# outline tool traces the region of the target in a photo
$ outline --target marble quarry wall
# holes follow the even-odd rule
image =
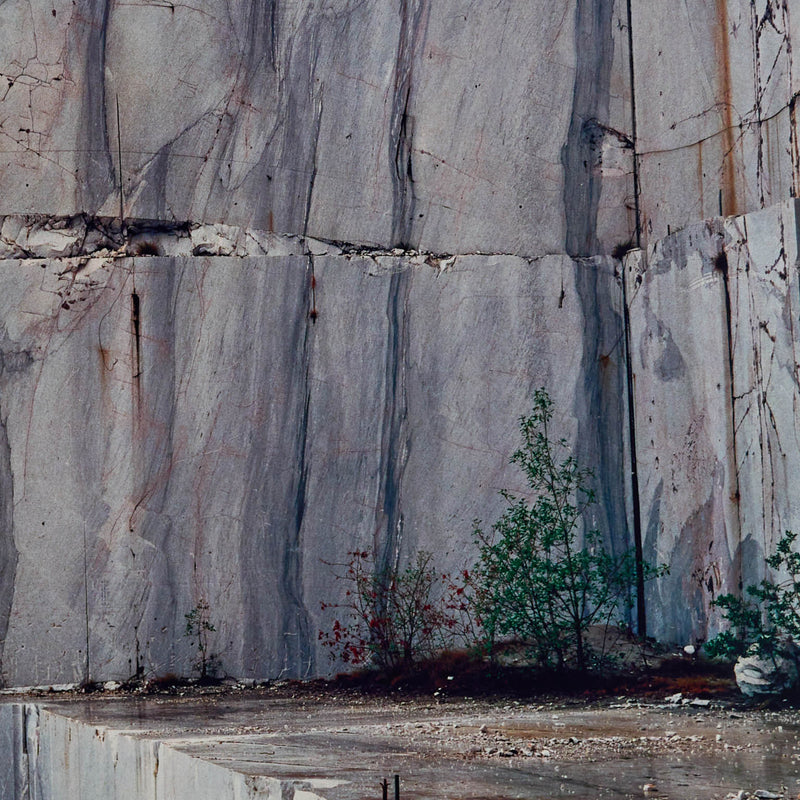
[[[1,146],[0,215],[17,213],[118,215],[121,188],[125,213],[131,217],[235,224],[249,228],[382,246],[402,246],[434,252],[499,252],[533,256],[562,251],[568,235],[591,256],[629,239],[633,213],[619,210],[632,195],[628,61],[624,2],[462,4],[427,0],[395,0],[379,3],[356,0],[200,0],[191,4],[97,0],[57,0],[43,5],[7,0],[0,10]],[[584,185],[587,158],[600,170],[600,151],[608,151],[606,172]],[[565,203],[576,219],[565,220]]]
[[[700,222],[628,256],[625,273],[629,302],[638,473],[644,555],[650,561],[671,564],[671,574],[650,587],[651,624],[667,638],[679,641],[705,638],[716,626],[709,604],[714,596],[763,579],[764,561],[786,529],[800,530],[800,510],[794,500],[793,478],[800,466],[798,315],[798,201],[789,201],[749,215]],[[675,596],[686,604],[678,608]]]
[[[671,574],[647,589],[648,632],[674,643],[703,640],[719,627],[709,600],[761,576],[762,557],[785,529],[795,527],[790,478],[800,458],[797,431],[797,127],[793,116],[799,69],[791,61],[800,15],[776,0],[705,0],[679,9],[653,0],[579,0],[457,4],[427,0],[290,0],[123,4],[108,0],[56,0],[44,5],[5,0],[0,5],[0,664],[4,682],[16,685],[190,671],[193,652],[183,633],[185,613],[207,599],[224,670],[241,678],[320,674],[330,669],[316,633],[331,622],[319,606],[343,591],[326,563],[368,546],[384,561],[432,549],[445,569],[459,569],[472,555],[472,519],[495,520],[503,505],[498,489],[525,490],[508,459],[533,390],[545,385],[556,402],[558,430],[596,475],[599,502],[589,523],[619,552],[640,536],[646,558],[673,566]]]
[[[800,35],[800,10],[786,0],[705,0],[681,4],[661,3],[656,0],[632,0],[633,77],[640,210],[643,234],[652,241],[699,219],[748,213],[798,195],[800,174],[796,104],[800,83],[800,63],[795,56]]]
[[[324,561],[343,561],[349,549],[374,548],[383,560],[424,548],[437,552],[443,568],[463,567],[474,518],[496,518],[501,508],[500,487],[525,488],[507,460],[517,441],[516,421],[537,386],[551,385],[563,432],[581,443],[581,454],[604,468],[597,524],[622,547],[628,540],[624,491],[624,452],[617,433],[625,427],[620,279],[610,258],[576,261],[560,254],[532,261],[512,256],[459,256],[445,262],[398,255],[283,254],[269,255],[7,260],[0,262],[2,469],[5,484],[4,571],[2,576],[3,668],[14,682],[74,680],[84,674],[120,677],[136,672],[188,671],[192,649],[181,635],[185,614],[203,597],[211,606],[225,669],[251,677],[313,673],[329,668],[316,651],[322,601],[342,592]]]

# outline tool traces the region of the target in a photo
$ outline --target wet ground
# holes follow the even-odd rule
[[[734,798],[739,792],[796,798],[800,792],[800,716],[795,710],[748,710],[721,700],[703,706],[660,699],[643,701],[619,698],[581,703],[433,698],[385,698],[335,695],[277,687],[189,696],[121,697],[105,693],[84,698],[35,698],[35,702],[57,713],[94,726],[124,731],[135,737],[156,738],[188,754],[240,773],[296,780],[295,800],[317,796],[333,800],[381,799],[381,780],[390,779],[389,798],[394,796],[393,775],[400,775],[401,798],[462,800],[565,797],[584,798]]]

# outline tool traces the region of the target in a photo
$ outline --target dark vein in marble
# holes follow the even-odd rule
[[[564,170],[564,191],[563,195],[566,223],[566,252],[575,257],[587,257],[601,253],[597,233],[597,217],[602,187],[601,164],[604,129],[609,123],[610,83],[614,52],[614,41],[612,29],[614,0],[577,0],[575,20],[575,51],[577,60],[572,102],[572,113],[566,142],[562,149],[561,159]]]
[[[181,574],[185,555],[175,537],[176,528],[168,507],[172,488],[170,476],[174,455],[174,430],[177,402],[175,302],[183,276],[178,259],[171,259],[139,286],[133,281],[126,289],[140,295],[139,320],[141,340],[139,378],[131,381],[133,409],[133,472],[136,482],[133,492],[137,502],[129,522],[129,530],[153,545],[155,554],[140,614],[145,621],[141,632],[147,638],[159,638],[162,627],[181,629],[183,609],[178,608],[177,588],[186,583],[186,577]],[[169,654],[174,655],[175,641],[168,639]],[[132,329],[132,357],[136,356]]]
[[[309,377],[314,328],[308,318],[310,282],[304,278],[299,296],[295,270],[287,270],[281,279],[266,281],[265,288],[271,295],[260,302],[272,303],[274,293],[286,299],[280,313],[285,320],[285,332],[276,332],[277,341],[269,336],[257,350],[260,392],[258,403],[265,422],[254,433],[248,456],[247,490],[240,531],[243,631],[242,653],[244,670],[257,676],[299,677],[310,674],[314,667],[311,627],[303,595],[303,529],[307,500],[309,430],[311,402]],[[269,317],[262,320],[265,328],[271,327]],[[278,358],[273,348],[280,348]]]
[[[411,282],[411,271],[405,270],[391,276],[387,307],[388,329],[389,336],[386,357],[384,414],[381,444],[380,485],[374,546],[376,559],[376,570],[380,573],[398,566],[403,542],[402,482],[411,444],[408,423],[407,375],[408,367],[408,304]]]
[[[313,646],[309,616],[304,602],[302,581],[303,569],[303,539],[302,535],[307,499],[306,495],[309,469],[309,428],[311,393],[309,378],[312,347],[313,326],[308,321],[304,327],[301,358],[303,403],[302,414],[295,434],[294,461],[297,465],[297,482],[294,494],[291,523],[288,529],[289,539],[284,554],[281,576],[281,601],[283,609],[282,629],[284,633],[283,642],[283,661],[286,668],[302,677],[308,677],[314,674],[315,650]],[[303,308],[309,306],[306,298]]]
[[[11,450],[5,423],[2,419],[2,411],[0,408],[0,648],[4,647],[14,597],[16,573],[19,556],[14,537],[14,482],[11,461]],[[5,368],[3,355],[0,351],[0,376],[5,372]],[[3,675],[2,649],[0,649],[0,675]]]
[[[400,29],[395,68],[389,138],[390,173],[392,181],[392,244],[406,248],[412,246],[414,213],[416,199],[414,186],[413,159],[414,118],[411,110],[413,89],[414,67],[418,51],[421,47],[425,37],[429,8],[427,0],[400,0]]]
[[[83,91],[79,139],[82,144],[80,152],[83,163],[79,167],[79,206],[82,211],[96,214],[108,195],[119,192],[110,148],[107,120],[108,102],[105,79],[106,61],[106,41],[111,5],[110,0],[76,0],[70,37],[72,50],[85,49],[86,57],[85,77]],[[85,31],[87,39],[85,44],[75,43],[74,38]]]
[[[606,271],[592,261],[576,264],[576,288],[583,312],[583,353],[580,373],[583,377],[582,389],[575,398],[575,416],[579,423],[575,449],[578,461],[594,470],[597,504],[589,510],[595,517],[595,526],[603,535],[610,552],[619,555],[634,545],[625,504],[626,462],[623,444],[627,420],[625,404],[625,356],[623,319],[616,310],[622,305],[621,288],[610,268]]]

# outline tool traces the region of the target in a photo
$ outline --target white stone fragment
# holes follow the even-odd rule
[[[739,657],[734,667],[734,672],[737,684],[739,688],[745,696],[771,695],[782,693],[797,683],[798,677],[797,665],[793,659],[780,655],[773,657],[761,657],[757,655],[747,655]]]

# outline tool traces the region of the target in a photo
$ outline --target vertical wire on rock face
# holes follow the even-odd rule
[[[641,503],[638,470],[637,439],[635,408],[634,378],[632,360],[630,311],[624,260],[620,265],[625,351],[626,394],[627,400],[631,496],[634,545],[637,618],[637,632],[640,637],[647,637],[646,599],[644,573],[644,553],[641,514]]]
[[[627,0],[627,38],[628,42],[629,82],[631,113],[631,138],[633,154],[632,166],[633,174],[633,193],[635,220],[635,246],[640,249],[642,245],[641,238],[642,231],[640,201],[640,179],[638,149],[638,128],[636,99],[634,43],[633,30],[632,0]],[[623,273],[623,285],[624,283],[624,271]]]
[[[625,351],[624,351],[630,469],[630,478],[635,567],[637,623],[637,632],[640,637],[647,637],[647,621],[644,570],[644,554],[638,465],[635,396],[631,344],[631,322],[624,257],[620,264],[620,273]],[[642,231],[640,201],[640,182],[638,152],[638,142],[632,0],[627,0],[627,33],[629,56],[629,73],[631,104],[631,137],[633,149],[633,166],[635,229],[635,242],[637,249],[642,247]]]

